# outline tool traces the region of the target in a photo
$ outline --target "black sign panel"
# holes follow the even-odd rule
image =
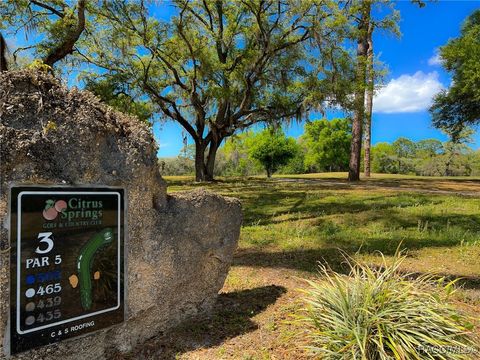
[[[10,350],[11,354],[81,335],[117,324],[124,320],[124,190],[119,188],[59,187],[34,187],[20,186],[11,188],[10,208],[11,277],[10,288]]]

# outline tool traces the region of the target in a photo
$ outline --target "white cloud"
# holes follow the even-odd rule
[[[385,86],[378,91],[374,98],[373,105],[373,111],[377,113],[397,113],[418,112],[428,109],[431,104],[432,97],[444,87],[438,78],[438,74],[436,71],[425,74],[423,71],[418,71],[412,75],[406,74],[392,80]]]
[[[439,53],[438,49],[436,49],[434,54],[428,61],[428,65],[433,66],[437,66],[442,65],[442,60]]]

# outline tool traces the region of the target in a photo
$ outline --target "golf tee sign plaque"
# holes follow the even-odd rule
[[[120,188],[92,187],[63,187],[13,186],[10,193],[10,238],[11,250],[9,346],[10,355],[112,326],[124,321],[124,235],[125,207],[124,190]]]

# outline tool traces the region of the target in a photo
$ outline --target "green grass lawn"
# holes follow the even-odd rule
[[[342,252],[372,264],[381,264],[380,252],[389,257],[393,256],[398,247],[407,251],[408,257],[404,264],[404,271],[419,273],[430,272],[453,278],[462,277],[461,286],[454,298],[460,309],[473,314],[480,312],[480,199],[474,196],[480,189],[480,181],[470,178],[425,178],[409,176],[376,175],[371,179],[353,185],[344,181],[345,174],[310,174],[303,176],[290,176],[287,182],[284,176],[268,180],[258,177],[246,179],[222,179],[212,184],[194,184],[189,177],[166,177],[170,192],[184,191],[200,185],[223,195],[238,197],[242,202],[244,218],[238,250],[224,289],[225,295],[237,299],[243,306],[263,309],[250,315],[229,311],[226,316],[219,308],[223,336],[209,345],[202,343],[205,332],[197,339],[201,344],[197,350],[176,344],[177,356],[190,359],[230,358],[251,359],[300,358],[306,356],[301,348],[302,340],[298,338],[298,329],[288,321],[290,315],[299,309],[299,296],[296,290],[304,285],[301,279],[315,277],[319,260],[337,271],[346,271],[346,266]],[[274,285],[279,295],[266,301],[263,289]],[[217,328],[218,322],[210,319],[205,323]],[[180,332],[191,340],[192,331]],[[232,317],[231,322],[224,323],[229,313]],[[245,299],[245,292],[251,295]]]
[[[408,189],[400,191],[392,187],[376,185],[366,189],[361,184],[347,188],[322,182],[284,182],[254,178],[246,180],[234,179],[220,181],[213,184],[193,185],[188,179],[167,178],[170,191],[182,191],[197,186],[203,186],[221,194],[240,198],[243,208],[244,220],[239,247],[239,252],[269,254],[258,261],[269,262],[268,266],[275,265],[309,271],[316,271],[316,261],[341,249],[350,254],[357,254],[375,260],[379,255],[375,253],[380,251],[386,255],[393,255],[399,245],[408,250],[414,266],[421,270],[430,270],[462,276],[480,274],[480,263],[478,259],[480,244],[480,202],[478,198],[450,193],[424,193],[415,184],[423,178],[394,179]],[[439,187],[438,178],[430,184],[429,190]],[[469,188],[456,184],[451,184],[464,191]],[[289,254],[290,261],[284,261],[285,256],[280,254]],[[279,262],[275,263],[275,253],[279,253]],[[409,186],[421,191],[409,192]],[[324,175],[317,177],[323,179]]]

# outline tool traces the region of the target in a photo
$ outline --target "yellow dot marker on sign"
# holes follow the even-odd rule
[[[76,288],[78,284],[79,280],[77,276],[74,274],[69,277],[70,286],[71,284],[72,288]]]

